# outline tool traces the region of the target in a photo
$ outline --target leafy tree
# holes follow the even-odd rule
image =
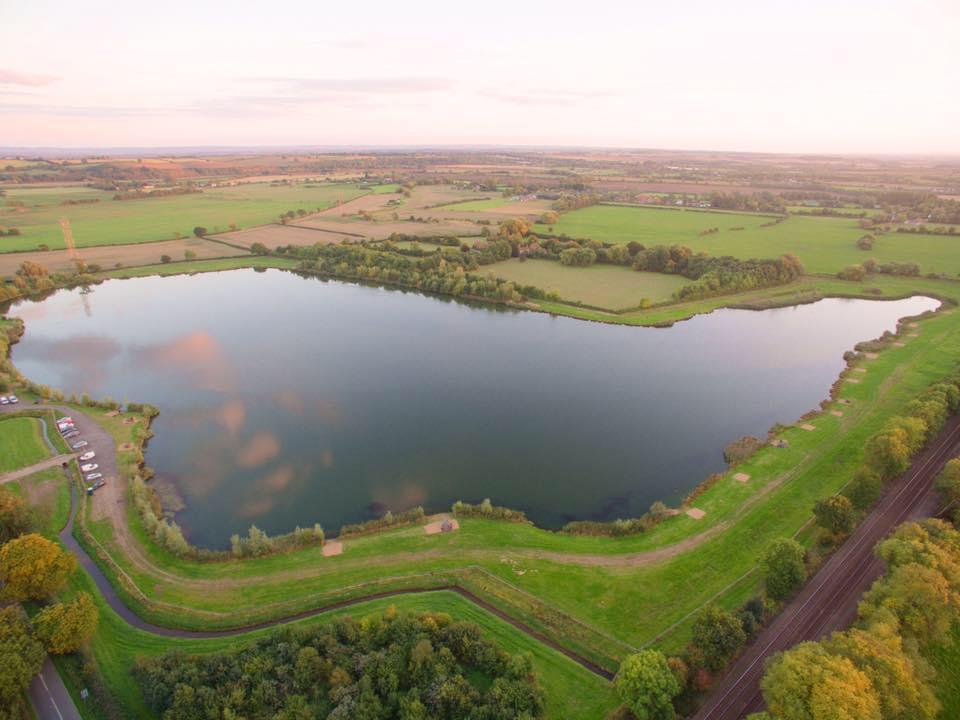
[[[761,685],[770,716],[779,720],[831,720],[843,718],[862,720],[882,720],[880,701],[869,677],[857,668],[848,658],[832,655],[819,643],[805,642],[775,657],[769,667]]]
[[[848,497],[841,495],[835,495],[816,502],[813,509],[818,525],[826,529],[834,535],[846,535],[853,529],[856,519],[855,511],[852,502]]]
[[[15,605],[0,609],[0,708],[18,708],[21,703],[21,696],[33,677],[40,671],[45,654],[42,645],[32,636],[29,623],[20,608]],[[10,718],[18,718],[21,716],[11,713]]]
[[[846,488],[845,493],[855,508],[863,510],[869,507],[879,498],[883,488],[882,480],[876,471],[868,467],[861,467],[856,473],[850,485]]]
[[[90,595],[82,591],[70,602],[53,604],[43,609],[34,620],[36,635],[50,654],[58,655],[76,651],[95,633],[98,622],[98,611]]]
[[[960,594],[938,570],[915,563],[910,563],[896,568],[887,576],[878,580],[865,595],[860,607],[860,616],[868,626],[879,617],[891,614],[899,623],[901,633],[906,637],[916,638],[922,645],[927,645],[943,637],[949,630],[953,621],[960,612]]]
[[[64,551],[56,544],[35,533],[31,533],[17,538],[0,547],[0,579],[4,583],[3,594],[17,600],[41,600],[51,597],[62,589],[76,565],[75,559]]]
[[[0,545],[29,531],[33,525],[32,513],[27,503],[19,496],[0,486]]]
[[[960,504],[960,458],[955,458],[947,462],[943,470],[938,477],[936,481],[936,488],[944,497],[949,503]]]
[[[166,264],[172,262],[172,259],[170,255],[164,254],[160,257],[162,263]]]
[[[195,251],[190,250],[184,250],[184,259],[188,261],[194,260],[197,256]]]
[[[825,644],[826,649],[833,654],[847,658],[870,679],[878,697],[882,718],[901,718],[913,720],[934,720],[939,710],[939,704],[929,683],[934,673],[922,659],[914,659],[904,650],[902,638],[888,625],[882,630],[878,629],[868,632],[858,629],[835,634]]]
[[[772,598],[779,601],[787,598],[806,581],[807,572],[804,561],[805,552],[802,546],[794,540],[789,538],[778,538],[772,542],[765,552],[761,565],[763,570],[767,593]]]
[[[695,619],[692,629],[692,642],[702,652],[705,667],[713,671],[721,669],[737,651],[746,639],[746,635],[739,619],[730,613],[712,605],[703,609]]]
[[[680,693],[682,688],[662,652],[655,650],[645,650],[625,658],[620,667],[615,679],[615,687],[621,699],[630,709],[638,720],[672,720],[675,716],[672,699]]]
[[[198,226],[193,229],[193,234],[197,237],[204,237],[208,232],[207,228],[202,226]]]

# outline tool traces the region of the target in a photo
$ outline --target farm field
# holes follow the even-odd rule
[[[301,209],[312,211],[331,206],[340,199],[349,200],[363,193],[352,185],[326,185],[320,186],[292,185],[242,184],[235,186],[205,189],[203,193],[135,200],[112,201],[113,193],[99,192],[100,202],[72,205],[60,205],[67,198],[63,189],[8,187],[0,220],[0,225],[19,228],[21,235],[0,238],[0,252],[34,250],[43,243],[53,250],[65,248],[59,223],[61,217],[69,218],[77,247],[136,243],[190,237],[195,226],[205,226],[210,232],[225,231],[233,224],[241,228],[275,221],[284,211]],[[24,202],[22,207],[10,204]]]
[[[83,249],[78,255],[89,265],[98,265],[105,270],[119,266],[138,266],[160,262],[161,256],[166,255],[175,260],[184,260],[186,251],[193,252],[198,259],[203,259],[242,255],[245,251],[216,241],[191,237],[185,239],[125,245],[99,246]],[[44,252],[0,253],[0,277],[13,275],[24,261],[34,262],[42,265],[52,272],[71,270],[75,269],[75,263],[66,250],[53,250]]]
[[[449,220],[434,222],[421,222],[405,220],[379,220],[373,221],[354,219],[338,219],[327,216],[315,216],[296,220],[293,226],[326,231],[332,233],[343,233],[374,240],[382,240],[395,233],[400,234],[415,235],[421,237],[462,236],[479,235],[481,231],[480,226],[465,221]]]
[[[645,298],[652,303],[668,301],[676,290],[690,282],[686,277],[656,273],[638,272],[626,267],[606,265],[595,265],[585,268],[565,266],[556,261],[533,259],[522,262],[512,259],[482,269],[506,280],[525,285],[532,285],[548,291],[555,291],[564,300],[593,306],[609,310],[616,310],[638,307]]]
[[[41,461],[50,456],[49,451],[43,440],[41,426],[38,419],[30,417],[0,417],[0,473],[6,472],[31,465]]]
[[[318,243],[336,243],[357,238],[348,234],[342,234],[292,225],[271,224],[243,230],[219,234],[215,238],[223,242],[248,248],[255,243],[260,243],[272,250],[278,246],[293,245],[309,246]]]
[[[789,252],[799,257],[807,272],[833,274],[847,266],[872,258],[880,262],[918,262],[922,272],[939,272],[955,277],[960,271],[960,238],[899,233],[890,233],[878,236],[873,250],[866,252],[856,248],[856,240],[866,233],[851,219],[792,216],[772,227],[760,227],[772,220],[763,216],[699,211],[605,206],[594,206],[563,214],[554,228],[554,233],[609,242],[623,243],[634,240],[648,246],[660,244],[681,244],[712,255],[731,255],[742,259],[775,257]],[[702,231],[712,227],[719,228],[718,232],[701,236]],[[741,225],[744,230],[730,230]]]

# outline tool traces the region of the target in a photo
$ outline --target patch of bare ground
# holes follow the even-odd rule
[[[225,233],[215,236],[224,242],[249,248],[255,243],[260,243],[271,249],[281,246],[291,245],[300,246],[311,246],[319,243],[328,244],[341,242],[348,239],[358,239],[349,233],[323,232],[319,230],[289,225],[271,224],[233,232]]]
[[[89,265],[94,264],[108,270],[120,266],[129,267],[159,263],[164,254],[175,260],[183,260],[187,251],[193,252],[198,259],[205,259],[245,255],[246,251],[207,239],[190,238],[186,239],[123,245],[111,245],[81,248],[78,255]],[[52,250],[11,253],[0,253],[0,276],[12,276],[24,261],[36,262],[51,271],[73,270],[76,266],[65,250]]]
[[[325,219],[315,217],[298,220],[295,227],[322,230],[332,234],[339,233],[349,233],[354,236],[377,240],[385,239],[395,233],[421,237],[436,237],[480,235],[481,226],[465,221],[421,222],[407,220],[374,221]]]
[[[390,201],[402,198],[400,194],[388,193],[380,193],[376,194],[367,194],[308,216],[311,217],[322,217],[326,218],[356,215],[363,211],[374,212],[391,208]]]

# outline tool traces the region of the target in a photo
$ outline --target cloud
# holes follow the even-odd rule
[[[406,94],[443,91],[451,89],[453,84],[450,79],[439,77],[402,77],[368,78],[290,78],[277,80],[291,88],[309,92],[328,92],[358,94]]]
[[[573,106],[583,101],[609,97],[614,97],[620,94],[610,91],[545,90],[534,90],[523,92],[512,92],[497,90],[485,90],[478,93],[482,96],[517,105],[538,105]]]
[[[162,116],[184,111],[184,108],[138,107],[103,106],[91,105],[68,105],[24,103],[4,103],[0,108],[0,113],[37,114],[52,116],[112,118],[121,117],[137,117]]]
[[[47,85],[59,79],[58,77],[50,75],[25,73],[12,70],[8,70],[0,68],[0,84],[17,85],[21,85],[35,87]]]
[[[262,465],[278,455],[280,451],[280,443],[276,436],[272,433],[264,431],[253,436],[236,455],[236,462],[238,466],[248,468]]]

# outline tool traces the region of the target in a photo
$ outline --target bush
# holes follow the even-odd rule
[[[728,444],[724,450],[724,459],[728,464],[733,465],[742,462],[747,459],[760,449],[765,443],[760,439],[754,436],[744,436]]]
[[[494,506],[488,497],[479,504],[472,504],[458,501],[453,504],[452,511],[455,517],[479,517],[528,524],[533,524],[527,518],[524,512],[500,506]]]
[[[840,279],[850,281],[862,281],[866,275],[866,271],[862,265],[856,264],[858,265],[850,265],[838,272],[837,277]]]
[[[170,263],[172,260],[171,256],[166,254],[162,254],[160,258],[161,262],[165,264]]]
[[[348,524],[341,527],[339,536],[343,537],[359,535],[393,527],[421,522],[426,516],[422,507],[418,506],[394,515],[389,509],[381,518],[370,520],[362,523]]]
[[[197,237],[203,237],[208,234],[207,228],[202,226],[198,226],[193,229],[193,234]]]
[[[761,564],[768,595],[773,599],[779,601],[784,600],[800,587],[806,579],[805,552],[802,546],[794,540],[789,538],[778,538],[772,542],[765,552]]]

